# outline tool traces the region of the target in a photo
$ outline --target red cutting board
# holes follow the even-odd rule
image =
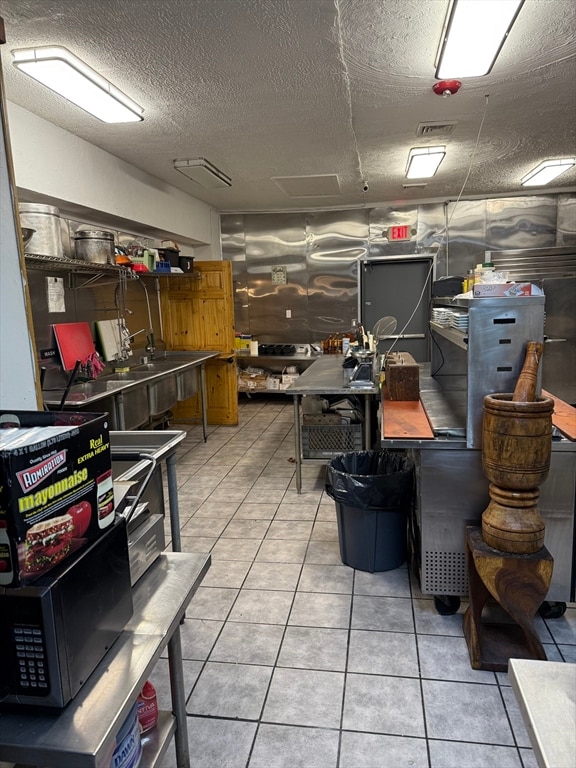
[[[53,324],[53,328],[57,344],[60,354],[64,370],[69,371],[73,369],[77,361],[84,363],[91,354],[95,352],[95,347],[88,322],[79,322],[77,323],[69,323]]]

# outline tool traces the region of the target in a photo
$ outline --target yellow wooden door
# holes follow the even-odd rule
[[[234,323],[232,273],[231,261],[209,261],[205,262],[194,262],[194,273],[190,276],[162,278],[160,291],[165,340],[168,348],[175,351],[194,350],[216,350],[220,355],[206,363],[206,387],[208,424],[238,424],[238,409],[234,336]],[[199,394],[179,404],[174,410],[175,417],[186,420],[201,418],[201,403]]]

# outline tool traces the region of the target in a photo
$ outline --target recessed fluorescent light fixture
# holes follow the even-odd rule
[[[406,173],[406,178],[412,179],[429,178],[434,176],[445,155],[445,146],[439,146],[435,147],[431,147],[411,148],[409,155]]]
[[[476,77],[485,75],[490,72],[499,53],[521,8],[524,0],[453,0],[447,18],[441,42],[436,73],[436,79]]]
[[[521,185],[526,186],[540,186],[545,185],[556,178],[563,173],[573,167],[576,163],[576,158],[565,158],[561,159],[544,161],[533,169],[521,179]]]
[[[174,169],[178,171],[194,182],[201,186],[209,189],[214,188],[231,187],[231,178],[221,171],[209,161],[204,158],[195,158],[191,159],[175,159],[173,162]]]
[[[143,121],[143,109],[107,80],[65,48],[54,46],[48,46],[32,49],[22,49],[12,51],[15,67],[107,124]]]

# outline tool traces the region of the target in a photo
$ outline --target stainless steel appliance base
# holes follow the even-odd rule
[[[153,513],[143,523],[134,530],[129,532],[128,552],[130,567],[130,577],[132,586],[136,583],[158,557],[165,548],[164,523],[164,515],[157,513]]]

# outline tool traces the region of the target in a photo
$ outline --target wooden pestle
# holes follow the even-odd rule
[[[535,398],[539,364],[542,356],[544,347],[543,343],[531,341],[527,343],[526,352],[524,363],[515,387],[512,399],[513,402],[534,402]]]

